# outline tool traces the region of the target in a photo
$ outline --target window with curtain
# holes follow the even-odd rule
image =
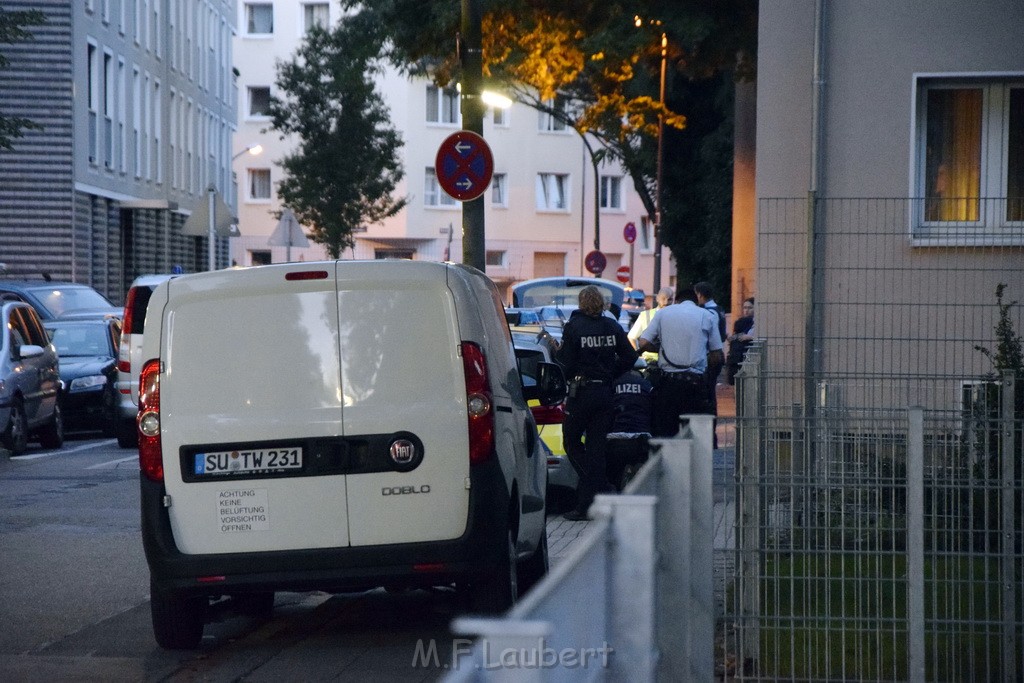
[[[618,210],[622,210],[622,180],[621,176],[602,176],[600,187],[600,208],[605,209]]]
[[[565,174],[541,173],[537,175],[537,209],[543,211],[564,211],[568,209],[568,198],[569,176]]]
[[[434,207],[454,207],[456,204],[456,200],[449,196],[441,187],[433,167],[427,167],[425,173],[424,198],[424,205]]]
[[[249,181],[249,198],[255,200],[269,200],[271,197],[271,180],[270,169],[248,169]]]
[[[503,207],[507,206],[507,176],[503,173],[494,173],[492,177],[491,186],[491,205]]]
[[[920,82],[918,105],[919,111],[917,184],[919,196],[923,198],[915,236],[999,237],[1001,230],[1024,221],[1024,81],[999,79],[925,79]]]
[[[267,117],[271,100],[270,88],[263,86],[252,86],[248,88],[249,94],[249,117]]]
[[[247,3],[245,6],[246,24],[246,34],[265,35],[273,34],[273,5],[266,3]]]
[[[428,85],[426,93],[427,97],[426,118],[427,122],[446,124],[458,124],[460,120],[460,104],[458,91],[454,88],[439,88],[434,85]]]
[[[312,28],[316,26],[323,28],[327,28],[329,24],[329,3],[308,3],[303,5],[303,14],[304,32],[308,32]]]

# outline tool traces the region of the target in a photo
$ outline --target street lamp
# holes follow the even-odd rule
[[[208,271],[215,271],[216,209],[216,186],[212,181],[208,187]],[[243,155],[247,153],[254,156],[259,155],[263,150],[262,144],[254,143],[249,145],[241,151],[234,155],[230,161],[233,162]]]
[[[658,124],[658,138],[656,156],[656,176],[654,230],[655,244],[654,249],[653,292],[657,293],[661,289],[662,221],[662,193],[663,159],[664,117],[667,54],[667,34],[662,30],[660,38],[660,69],[659,100],[660,106]],[[644,24],[642,17],[634,15],[634,24],[638,29]],[[661,26],[662,22],[658,20],[650,20],[651,25]]]

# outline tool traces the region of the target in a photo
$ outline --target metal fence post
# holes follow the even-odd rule
[[[924,569],[924,495],[923,474],[924,470],[923,407],[915,406],[908,409],[907,472],[907,594],[908,682],[913,683],[923,683],[926,673],[925,650],[925,611],[924,598],[925,594]]]
[[[611,680],[629,680],[654,681],[658,658],[655,622],[655,595],[657,555],[655,528],[657,497],[648,495],[597,495],[591,513],[609,517],[611,531],[608,586],[609,614],[609,643],[614,649],[609,673]]]
[[[1015,492],[1016,436],[1015,424],[1016,412],[1016,375],[1014,370],[1004,370],[1002,374],[1001,390],[1000,441],[999,445],[1001,502],[1001,580],[1003,593],[1002,598],[1002,680],[1018,680],[1020,672],[1017,668],[1016,627],[1017,593],[1016,588],[1015,553],[1017,526],[1015,522],[1014,507]]]
[[[738,480],[737,487],[737,541],[736,545],[738,576],[737,584],[739,616],[737,652],[740,660],[737,665],[743,671],[755,666],[760,658],[760,595],[761,499],[759,490],[762,435],[765,417],[763,413],[763,389],[762,346],[756,342],[748,351],[737,379],[737,442],[736,463]]]

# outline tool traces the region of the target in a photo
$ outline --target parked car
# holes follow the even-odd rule
[[[99,430],[106,436],[114,436],[120,415],[120,397],[115,386],[117,377],[116,358],[121,335],[121,324],[119,318],[110,317],[102,319],[52,320],[43,323],[52,343],[56,348],[60,359],[59,369],[62,386],[60,398],[66,428],[88,431]]]
[[[160,283],[177,276],[168,274],[150,274],[138,277],[132,283],[127,293],[122,319],[122,332],[117,355],[117,372],[116,387],[119,397],[120,417],[115,431],[119,446],[123,448],[136,448],[137,444],[138,382],[141,363],[142,343],[148,305],[153,291]]]
[[[497,288],[481,271],[459,264],[417,261],[342,261],[285,264],[185,275],[161,283],[152,293],[142,347],[139,436],[142,535],[151,578],[151,618],[159,646],[186,650],[199,645],[210,599],[238,596],[269,610],[275,591],[454,585],[477,611],[504,612],[521,591],[539,580],[548,567],[545,503],[547,469],[528,399],[550,406],[565,398],[566,382],[559,366],[539,363],[534,385],[523,385]]]
[[[601,289],[613,318],[618,319],[625,299],[625,287],[619,283],[598,278],[585,278],[560,276],[532,279],[517,284],[512,287],[512,307],[537,308],[545,306],[570,307],[575,308],[578,304],[578,293],[584,287],[592,285]]]
[[[61,318],[65,319],[75,317],[102,317],[110,315],[121,316],[121,310],[115,306],[99,292],[90,286],[78,283],[51,281],[45,279],[33,280],[17,280],[0,278],[0,301],[21,301],[29,304],[35,309],[41,320],[46,321]]]
[[[58,398],[60,383],[58,353],[48,338],[37,313],[27,303],[10,302],[0,304],[0,444],[14,455],[24,452],[32,438],[38,438],[43,448],[61,448],[64,438],[61,408]]]
[[[573,501],[579,481],[577,473],[567,458],[563,442],[562,425],[564,421],[564,401],[549,405],[542,405],[538,400],[530,400],[529,404],[534,416],[541,439],[548,449],[547,460],[547,493],[549,509],[554,510],[564,507],[564,503]],[[558,343],[545,332],[538,333],[513,329],[512,334],[515,351],[524,385],[534,384],[538,363],[554,363]]]

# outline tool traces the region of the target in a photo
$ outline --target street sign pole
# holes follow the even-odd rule
[[[482,26],[481,0],[461,0],[461,42],[463,75],[461,105],[461,113],[464,129],[482,136],[484,108],[481,96],[482,86],[482,50],[481,46]],[[485,227],[484,200],[483,195],[462,203],[463,241],[463,262],[485,273]]]

